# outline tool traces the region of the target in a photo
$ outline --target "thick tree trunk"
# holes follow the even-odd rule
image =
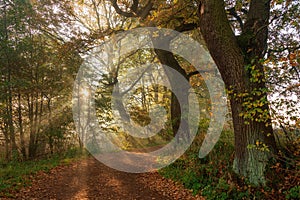
[[[240,113],[245,112],[243,105],[244,101],[242,100],[237,100],[231,97],[230,101],[232,112],[234,132],[235,134],[235,156],[233,168],[236,173],[243,176],[248,178],[250,182],[256,185],[265,184],[265,178],[264,176],[265,168],[270,158],[272,152],[275,152],[275,139],[274,141],[272,126],[270,125],[266,125],[266,123],[270,123],[270,121],[256,121],[256,117],[252,120],[247,120],[242,116],[240,116]],[[268,109],[266,104],[264,109]]]
[[[262,58],[267,36],[268,11],[268,0],[252,0],[247,20],[244,31],[238,39],[233,32],[228,21],[224,6],[223,0],[202,0],[199,6],[199,12],[201,27],[201,31],[210,52],[219,70],[227,88],[230,92],[230,101],[233,120],[235,139],[235,152],[234,169],[237,174],[247,177],[253,185],[265,184],[264,172],[268,161],[272,153],[276,152],[276,147],[271,122],[268,104],[266,103],[254,105],[251,111],[245,108],[245,103],[253,103],[267,98],[264,79],[263,66],[259,63],[259,59]],[[263,111],[264,118],[258,113],[250,114],[254,107]],[[258,80],[253,81],[254,76],[251,70],[256,70],[259,75]],[[257,90],[259,93],[254,94]],[[253,69],[248,68],[253,66]],[[250,35],[252,37],[245,37]]]

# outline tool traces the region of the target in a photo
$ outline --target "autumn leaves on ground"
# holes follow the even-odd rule
[[[34,176],[31,177],[31,185],[11,194],[11,198],[16,199],[98,199],[105,200],[110,199],[114,200],[135,199],[155,200],[174,199],[204,199],[197,196],[193,196],[189,190],[183,188],[183,186],[161,176],[156,172],[144,174],[134,174],[117,171],[104,165],[92,157],[82,158],[65,165],[58,166],[47,172],[39,172]],[[8,199],[8,197],[1,196],[4,199]]]
[[[203,196],[207,199],[300,199],[300,88],[300,0],[64,0],[0,0],[0,198],[39,199],[194,199]],[[108,143],[98,143],[108,136],[113,144],[127,151],[136,148],[166,145],[177,135],[178,142],[190,139],[190,131],[194,126],[197,133],[193,143],[185,153],[172,164],[154,173],[142,174],[128,174],[110,169],[91,157],[76,159],[66,156],[71,150],[88,148],[91,154],[105,150]],[[204,137],[216,127],[223,128],[220,139],[206,157],[199,159],[199,153]],[[211,128],[211,122],[222,122],[214,117],[221,113],[214,109],[214,99],[220,99],[229,105],[225,123]],[[142,32],[141,38],[127,33],[142,27],[157,27],[157,32]],[[170,34],[174,29],[194,41],[189,45],[176,34]],[[220,94],[207,83],[224,85],[225,94]],[[126,131],[127,122],[140,126],[142,131]],[[149,136],[152,128],[158,130],[153,137],[135,137],[132,133]],[[164,108],[165,117],[156,115],[157,108]],[[107,134],[97,134],[90,130],[104,130]],[[221,74],[223,81],[214,79],[214,74]],[[203,53],[195,53],[199,46],[204,46]],[[157,121],[150,127],[153,114]],[[197,112],[201,117],[188,117]],[[156,44],[162,44],[163,49],[155,48]],[[184,77],[184,85],[177,77]],[[162,34],[163,29],[173,30]],[[90,65],[89,70],[79,70]],[[110,38],[114,45],[107,45]],[[180,52],[192,57],[187,59]],[[104,57],[100,52],[109,52]],[[163,86],[162,82],[170,83]]]

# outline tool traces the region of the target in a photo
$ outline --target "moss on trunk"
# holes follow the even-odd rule
[[[254,185],[264,185],[266,181],[264,175],[267,163],[272,153],[276,152],[275,138],[272,130],[268,104],[267,102],[259,103],[263,100],[267,101],[266,94],[266,88],[264,80],[263,67],[258,60],[263,58],[263,52],[267,36],[267,26],[269,14],[269,6],[266,0],[255,0],[251,1],[248,18],[246,20],[246,33],[242,34],[244,36],[249,34],[255,36],[255,38],[249,37],[243,37],[243,40],[249,40],[241,42],[234,34],[230,26],[225,9],[224,1],[220,0],[201,0],[199,7],[200,22],[201,26],[200,29],[209,50],[219,70],[227,88],[230,93],[230,98],[235,138],[235,150],[234,171],[238,174],[247,178]],[[253,103],[250,110],[244,107],[246,103]],[[253,72],[258,73],[249,73],[249,66],[255,68]],[[250,98],[243,99],[245,95]],[[259,31],[259,34],[251,34]],[[257,22],[265,22],[263,23],[255,23]],[[260,77],[256,76],[260,73]],[[260,119],[265,117],[265,120]]]

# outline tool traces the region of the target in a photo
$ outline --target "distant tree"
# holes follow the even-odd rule
[[[49,145],[52,152],[52,141],[58,130],[53,130],[50,134],[44,130],[51,130],[57,119],[62,119],[59,115],[64,115],[63,111],[70,106],[70,100],[73,80],[75,71],[78,69],[81,59],[75,47],[64,41],[64,40],[53,27],[53,23],[58,28],[63,23],[68,23],[67,19],[60,20],[61,12],[57,12],[50,17],[45,13],[40,12],[35,5],[30,4],[26,1],[1,1],[0,26],[0,43],[1,47],[0,51],[1,91],[1,114],[0,121],[3,134],[4,132],[6,143],[6,156],[8,160],[14,156],[19,157],[19,150],[24,160],[28,157],[33,158],[37,155],[42,148],[45,138],[48,137]],[[57,9],[62,9],[53,1],[44,2],[44,6],[49,8],[55,4]],[[66,126],[70,123],[69,119],[65,119],[68,123],[63,125]]]

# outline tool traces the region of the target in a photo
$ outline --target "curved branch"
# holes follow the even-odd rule
[[[149,13],[152,9],[154,4],[153,4],[151,0],[149,0],[147,4],[139,10],[138,8],[139,6],[139,0],[133,0],[133,3],[131,7],[130,8],[131,12],[126,12],[121,9],[117,2],[117,0],[110,0],[112,4],[112,5],[117,13],[122,16],[127,17],[139,17],[143,19],[147,17]]]
[[[139,11],[138,12],[138,16],[142,18],[143,19],[145,19],[149,14],[152,9],[154,4],[153,4],[151,0],[149,0],[145,7],[144,7]]]
[[[137,13],[138,10],[139,0],[133,0],[133,3],[130,9],[134,12]]]
[[[234,7],[227,9],[227,10],[231,16],[233,16],[238,22],[242,31],[243,31],[244,27],[244,24],[241,18],[237,13],[235,7]]]
[[[131,90],[141,79],[144,75],[152,66],[153,65],[149,65],[141,74],[133,83],[131,86],[124,91],[120,93],[121,98],[123,96]]]
[[[131,12],[126,12],[121,9],[117,3],[117,0],[111,0],[112,5],[117,13],[120,15],[127,17],[136,17],[136,14],[135,14]]]

